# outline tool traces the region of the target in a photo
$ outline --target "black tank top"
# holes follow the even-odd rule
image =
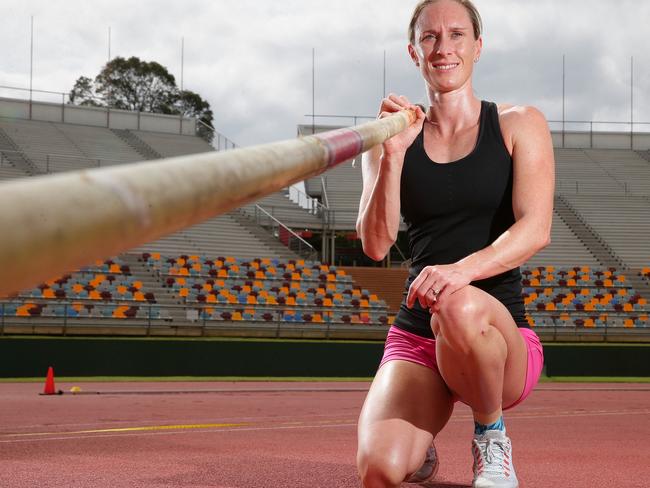
[[[482,101],[478,136],[475,148],[469,155],[453,162],[442,164],[431,161],[424,149],[424,128],[406,152],[401,178],[400,198],[402,215],[406,224],[412,262],[405,288],[407,292],[411,283],[425,266],[439,264],[450,264],[488,246],[515,222],[512,206],[513,170],[511,157],[504,143],[500,129],[497,108],[494,103]],[[521,277],[519,267],[503,273],[471,284],[489,293],[503,303],[509,310],[518,327],[528,327],[522,296]],[[417,303],[409,310],[404,299],[395,320],[395,326],[423,337],[434,338],[430,326],[430,314]]]

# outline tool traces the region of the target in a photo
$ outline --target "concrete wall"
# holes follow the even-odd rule
[[[561,131],[552,131],[553,146],[557,148],[570,148],[583,149],[587,148],[608,149],[623,149],[646,150],[650,149],[650,133],[610,132],[583,132],[573,131],[564,133],[564,138]]]
[[[66,123],[120,129],[127,129],[196,136],[196,120],[192,118],[181,118],[177,116],[116,110],[109,110],[102,108],[88,107],[37,101],[31,102],[31,118],[30,114],[30,102],[26,100],[0,98],[0,117],[4,117],[35,120],[40,121]]]

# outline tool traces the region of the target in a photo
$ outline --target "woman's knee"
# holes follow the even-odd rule
[[[409,473],[407,470],[407,459],[403,454],[396,451],[390,452],[382,452],[377,449],[359,449],[357,456],[357,467],[364,488],[386,488],[399,486]]]
[[[467,354],[474,346],[476,341],[482,336],[489,333],[490,326],[482,300],[471,286],[467,286],[448,296],[440,306],[439,311],[432,317],[431,326],[437,338],[444,340],[451,349],[457,352]]]

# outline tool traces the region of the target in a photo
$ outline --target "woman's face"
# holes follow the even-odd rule
[[[471,78],[474,63],[480,55],[482,44],[482,38],[474,39],[474,33],[471,20],[465,7],[452,0],[441,0],[425,7],[419,17],[415,26],[415,45],[409,44],[409,52],[430,89],[437,93],[447,92],[457,90],[465,86]]]

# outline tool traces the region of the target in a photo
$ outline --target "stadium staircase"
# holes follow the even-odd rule
[[[299,259],[299,256],[272,236],[269,232],[253,221],[248,213],[235,211],[227,214],[236,222],[240,225],[272,251],[272,254],[283,260]]]
[[[127,129],[111,129],[111,131],[143,157],[143,159],[149,160],[162,158],[163,156],[149,145],[147,144],[130,131]]]
[[[0,151],[2,151],[5,159],[7,159],[15,168],[23,171],[30,176],[36,175],[42,173],[36,166],[24,153],[21,149],[6,133],[1,127],[0,130]]]
[[[592,228],[587,224],[584,221],[562,195],[555,195],[554,207],[557,213],[562,219],[573,231],[576,235],[587,247],[603,266],[607,266],[620,267],[625,265],[623,263]]]

